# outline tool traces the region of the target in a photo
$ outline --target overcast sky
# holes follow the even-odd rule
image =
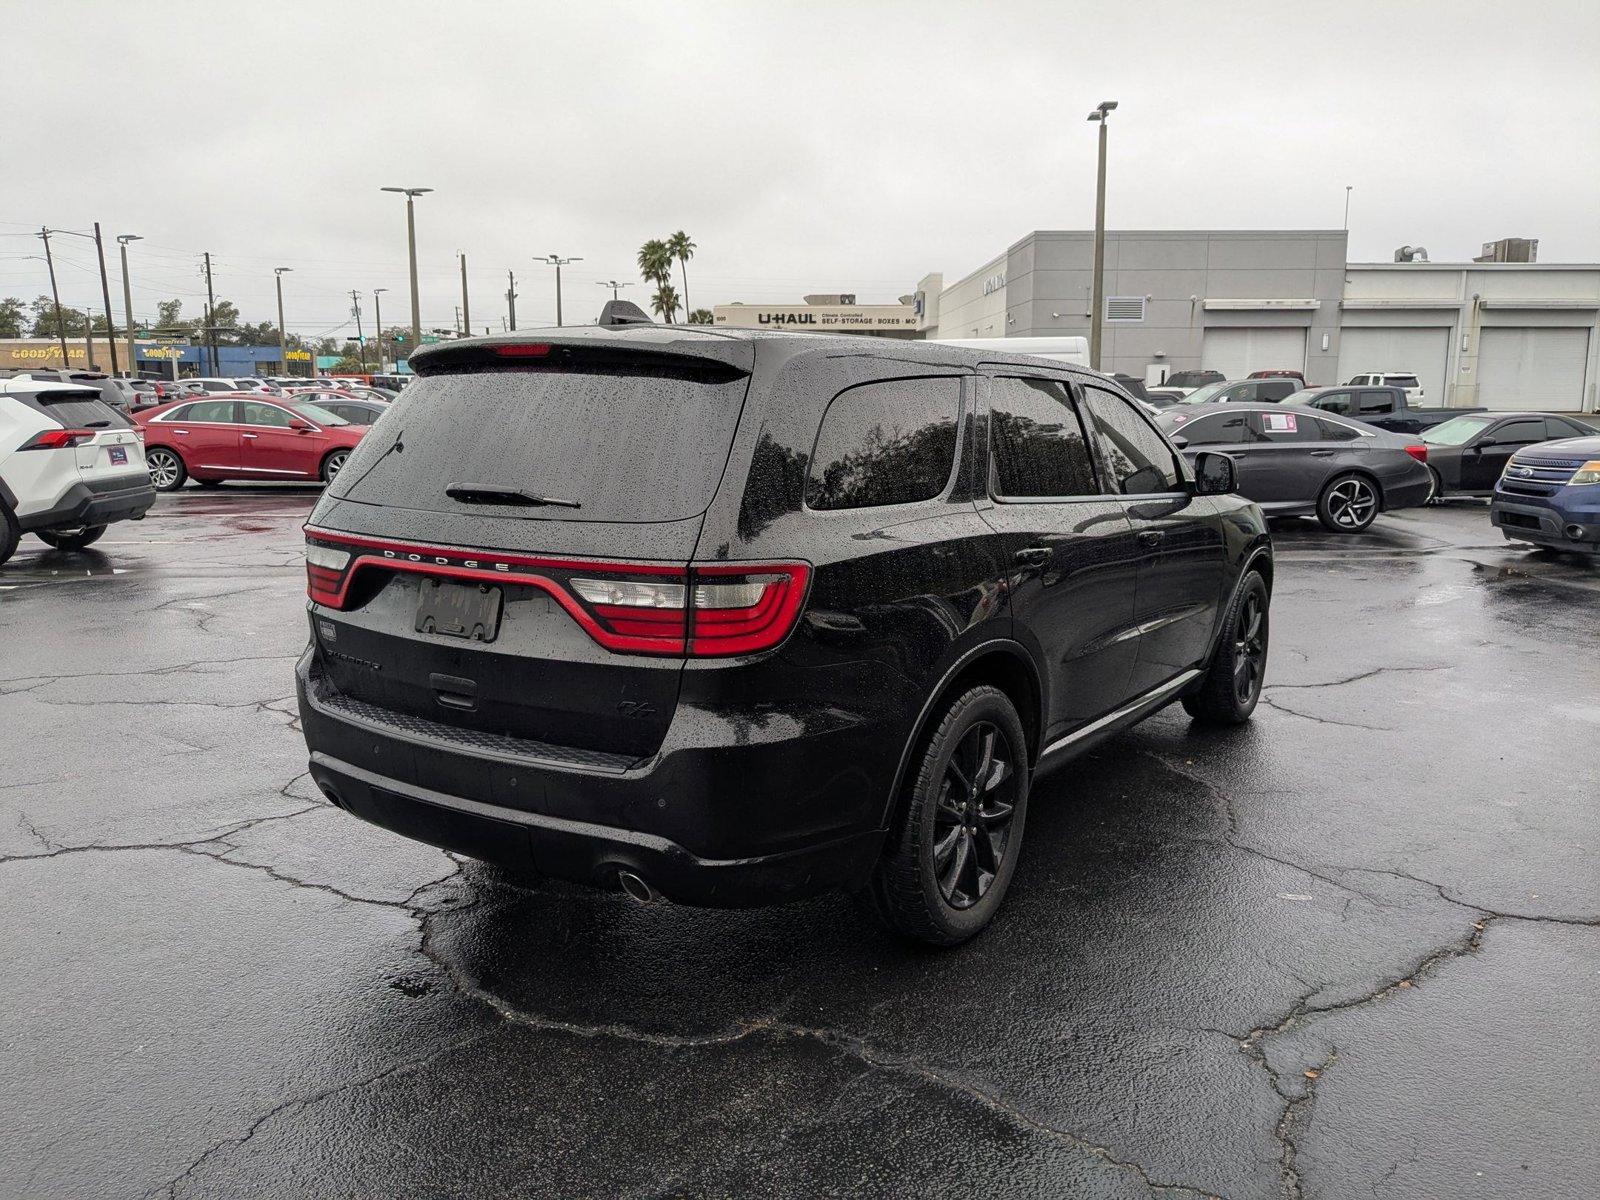
[[[174,295],[200,312],[199,252],[213,252],[216,287],[252,320],[275,319],[272,267],[285,264],[288,326],[307,335],[350,328],[348,291],[384,288],[385,324],[407,321],[403,203],[381,185],[434,187],[417,205],[423,325],[451,326],[460,291],[454,253],[468,252],[474,327],[501,329],[507,267],[518,274],[520,325],[554,320],[553,272],[531,259],[552,252],[584,257],[564,272],[567,320],[590,321],[608,295],[596,280],[634,280],[625,296],[644,301],[633,259],[642,240],[684,228],[700,246],[688,272],[695,307],[736,300],[797,302],[804,292],[854,291],[862,301],[891,301],[935,269],[953,283],[1032,229],[1093,227],[1095,127],[1083,118],[1103,98],[1121,102],[1112,119],[1107,222],[1114,228],[1339,228],[1349,183],[1351,258],[1386,261],[1401,243],[1426,245],[1435,261],[1467,259],[1493,237],[1537,236],[1541,262],[1600,261],[1600,4],[1593,0],[1293,3],[756,3],[474,3],[468,0],[240,4],[12,1],[4,19],[9,65],[0,190],[0,294],[31,300],[49,288],[34,228],[103,229],[111,234],[143,234],[132,250],[135,315]],[[64,303],[99,306],[92,244],[65,236],[56,242]]]

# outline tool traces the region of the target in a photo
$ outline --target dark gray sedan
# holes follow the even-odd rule
[[[1268,516],[1315,515],[1328,530],[1349,533],[1364,531],[1380,512],[1425,504],[1434,487],[1426,464],[1427,448],[1418,438],[1385,431],[1352,419],[1280,403],[1179,405],[1162,411],[1154,420],[1191,461],[1198,450],[1223,451],[1235,460],[1238,493],[1257,502]]]

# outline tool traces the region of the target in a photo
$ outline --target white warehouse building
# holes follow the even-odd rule
[[[1300,369],[1312,385],[1343,382],[1362,372],[1415,373],[1431,404],[1600,412],[1600,265],[1499,262],[1435,263],[1348,263],[1343,230],[1281,231],[1107,231],[1102,367],[1156,383],[1181,370],[1212,369],[1231,379],[1268,369]],[[920,335],[940,339],[1088,335],[1092,271],[1092,231],[1035,231],[948,288],[937,273],[921,280],[913,303]]]

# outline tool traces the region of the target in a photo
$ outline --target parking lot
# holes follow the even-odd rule
[[[1475,501],[1386,515],[1362,537],[1335,537],[1308,521],[1280,525],[1269,687],[1251,725],[1201,735],[1175,706],[1040,784],[1009,905],[989,933],[951,952],[911,948],[874,930],[842,896],[761,911],[702,911],[517,879],[356,822],[309,786],[291,671],[305,638],[302,525],[316,492],[231,486],[164,497],[144,522],[117,525],[89,553],[61,554],[30,538],[0,576],[0,718],[17,753],[0,780],[0,883],[9,899],[0,990],[0,1190],[9,1195],[650,1196],[865,1195],[1549,1197],[1593,1194],[1600,900],[1592,755],[1600,720],[1600,564],[1506,544]]]

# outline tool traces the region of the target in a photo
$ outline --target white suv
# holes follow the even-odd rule
[[[22,533],[33,532],[53,548],[79,550],[96,541],[111,522],[141,518],[156,500],[143,453],[142,435],[92,387],[23,379],[0,380],[0,564],[12,556]]]
[[[1425,391],[1415,374],[1402,372],[1371,372],[1354,376],[1345,386],[1356,385],[1383,386],[1398,387],[1406,392],[1408,405],[1416,406],[1424,399]]]

